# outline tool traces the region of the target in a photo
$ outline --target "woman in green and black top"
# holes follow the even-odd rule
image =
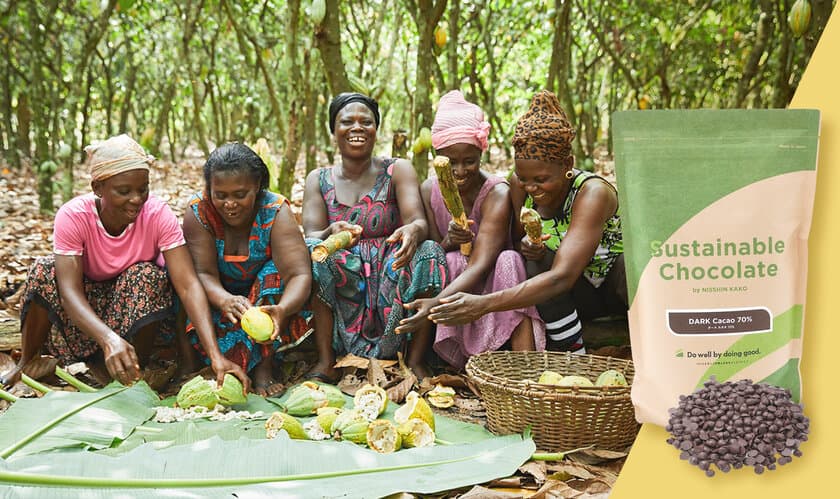
[[[513,139],[515,150],[515,174],[511,180],[511,192],[515,214],[524,206],[535,208],[542,218],[543,244],[531,244],[519,223],[514,223],[514,241],[519,241],[519,250],[525,258],[529,279],[513,288],[482,296],[459,293],[442,300],[442,304],[432,309],[430,317],[435,323],[458,324],[471,322],[485,313],[536,305],[546,325],[549,349],[584,352],[580,320],[627,312],[627,293],[617,193],[611,184],[596,175],[575,169],[571,145],[575,133],[554,94],[543,90],[534,97],[529,111],[519,119]]]

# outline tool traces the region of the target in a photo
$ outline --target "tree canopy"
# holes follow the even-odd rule
[[[0,0],[0,82],[0,145],[10,168],[29,168],[38,175],[42,210],[52,210],[52,189],[59,188],[66,199],[72,194],[73,164],[83,160],[82,147],[92,141],[126,131],[155,155],[176,159],[192,144],[207,154],[215,145],[234,140],[254,144],[262,136],[281,159],[275,173],[276,189],[288,195],[295,180],[295,165],[303,156],[308,170],[316,166],[321,151],[332,161],[332,147],[326,121],[328,101],[340,91],[359,91],[377,98],[383,112],[379,147],[387,147],[389,134],[403,128],[411,140],[432,123],[435,101],[447,90],[458,89],[484,109],[492,126],[491,143],[509,157],[512,129],[535,91],[547,88],[556,92],[579,132],[575,147],[583,166],[600,150],[609,150],[609,118],[612,111],[624,109],[783,107],[789,102],[832,9],[833,1],[811,0],[811,19],[803,36],[796,36],[787,21],[795,0],[687,0],[679,3],[648,0],[471,0],[460,2],[441,0],[356,0],[348,3],[335,0],[187,0],[171,2],[124,0]],[[417,172],[425,176],[430,150],[413,154]]]

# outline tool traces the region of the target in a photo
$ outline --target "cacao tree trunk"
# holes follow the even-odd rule
[[[29,94],[31,86],[31,80],[29,85],[27,85],[27,90],[22,91],[18,96],[17,106],[15,110],[18,124],[17,135],[18,150],[22,153],[25,158],[32,158],[32,147],[30,137],[32,117],[31,109],[29,103]]]
[[[42,107],[47,103],[42,65],[34,60],[30,68],[30,82],[29,89],[32,95],[33,111],[32,122],[35,141],[35,153],[32,163],[33,170],[38,180],[37,190],[39,199],[39,211],[43,214],[50,214],[54,211],[53,194],[54,190],[52,174],[48,169],[42,169],[49,158],[49,112]],[[34,2],[30,2],[28,6],[29,22],[29,34],[36,49],[44,46],[41,33],[39,16]]]
[[[430,82],[435,61],[433,49],[434,45],[434,30],[441,17],[446,5],[446,0],[409,0],[410,12],[415,22],[419,36],[417,52],[415,91],[413,113],[415,118],[414,133],[415,137],[419,135],[420,129],[426,127],[431,128],[433,117]],[[425,149],[423,153],[414,155],[412,162],[415,170],[421,181],[426,178],[428,170],[429,151]]]
[[[330,92],[332,97],[342,92],[351,91],[351,86],[348,79],[344,63],[341,54],[341,31],[340,12],[338,0],[326,0],[326,15],[320,24],[315,26],[314,34],[316,45],[320,54]]]
[[[446,55],[448,79],[447,89],[452,90],[456,90],[460,89],[461,77],[460,79],[459,64],[460,59],[458,53],[460,46],[459,40],[460,36],[460,26],[461,4],[459,1],[455,1],[450,4],[448,24],[448,39],[446,47]]]
[[[6,160],[10,166],[17,169],[20,165],[20,157],[18,149],[17,137],[12,118],[14,111],[12,103],[13,99],[12,74],[12,62],[9,44],[4,44],[3,57],[6,63],[2,74],[3,82],[2,111],[6,142],[3,146],[6,153]]]
[[[298,34],[300,22],[300,0],[289,0],[288,5],[289,16],[286,37],[286,55],[288,63],[289,92],[288,106],[286,114],[288,122],[286,131],[284,150],[279,178],[278,191],[290,200],[295,179],[295,169],[300,150],[300,104],[304,98],[302,75],[298,59]]]
[[[312,57],[312,51],[307,48],[304,52],[303,66],[305,70],[303,81],[305,109],[303,120],[303,129],[302,133],[306,167],[306,175],[317,167],[317,154],[318,150],[316,130],[318,126],[323,126],[323,120],[319,119],[318,108],[319,110],[317,92],[313,83],[313,79],[316,72],[313,68]]]
[[[760,61],[767,48],[768,43],[774,31],[773,14],[773,6],[771,0],[759,0],[759,17],[756,32],[755,41],[742,71],[742,75],[737,86],[733,107],[743,107],[744,103],[753,84],[753,80],[758,73]]]

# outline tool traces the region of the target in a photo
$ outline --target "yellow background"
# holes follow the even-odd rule
[[[840,15],[832,15],[789,107],[821,110],[821,124],[816,195],[810,241],[808,282],[803,341],[804,352],[801,365],[804,409],[811,422],[809,440],[802,445],[803,456],[786,465],[760,475],[747,468],[709,478],[698,468],[680,460],[678,451],[664,441],[670,435],[662,428],[648,423],[643,426],[609,499],[650,498],[710,499],[745,498],[807,498],[840,497],[840,170],[840,30]]]

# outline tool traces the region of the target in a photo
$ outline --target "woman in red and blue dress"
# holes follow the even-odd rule
[[[264,161],[252,150],[241,143],[229,143],[213,151],[204,166],[205,192],[193,195],[185,214],[184,231],[199,276],[211,305],[218,346],[226,358],[240,366],[252,376],[255,391],[262,395],[276,395],[283,388],[272,380],[272,361],[276,353],[299,344],[310,332],[307,322],[308,312],[302,311],[311,289],[311,268],[309,254],[289,204],[285,198],[268,190],[269,173]],[[275,326],[270,341],[258,343],[244,332],[239,321],[245,311],[253,306],[259,306],[272,317]],[[192,322],[188,321],[187,330],[191,343],[203,354],[201,344],[193,333]]]

